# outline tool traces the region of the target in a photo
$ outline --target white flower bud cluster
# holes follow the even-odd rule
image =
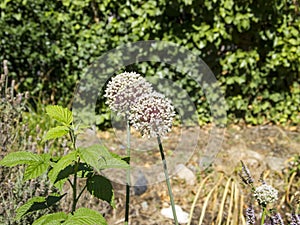
[[[151,84],[147,82],[145,78],[134,72],[124,72],[112,78],[112,79],[108,84],[104,95],[107,99],[106,103],[109,105],[110,109],[119,113],[123,113],[127,114],[131,111],[131,106],[135,104],[139,97],[146,93],[152,93],[152,88]]]
[[[254,196],[260,205],[266,206],[267,204],[275,202],[278,198],[278,191],[271,186],[266,184],[264,184],[256,188],[254,192]]]
[[[140,131],[142,135],[150,137],[163,136],[171,129],[173,117],[175,116],[175,112],[170,100],[160,93],[154,91],[150,83],[147,82],[145,78],[134,72],[124,72],[113,78],[108,84],[104,95],[107,99],[106,103],[109,105],[110,109],[119,113],[127,115],[133,127]]]

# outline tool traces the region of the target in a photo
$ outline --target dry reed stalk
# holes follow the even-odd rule
[[[233,203],[234,191],[234,182],[232,182],[231,187],[230,202],[229,204],[228,215],[226,223],[226,225],[229,225],[231,217],[232,217],[232,207]]]
[[[208,203],[210,199],[210,197],[214,191],[218,186],[223,179],[223,173],[215,186],[214,186],[208,194],[203,205],[202,212],[201,210],[201,214],[198,225],[202,225],[202,224],[205,214]]]
[[[244,203],[244,195],[241,195],[240,202],[240,210],[239,215],[240,213],[240,219],[242,223],[242,225],[246,225],[246,221],[244,215],[243,209]]]
[[[212,175],[211,174],[209,175],[204,179],[202,181],[200,184],[200,187],[199,187],[194,199],[194,201],[193,201],[189,216],[189,219],[187,225],[190,225],[191,223],[194,210],[196,203],[199,197],[201,191],[205,183]]]
[[[215,191],[213,194],[212,199],[211,205],[210,203],[212,215],[214,215],[213,217],[215,217],[215,215],[215,213],[216,215],[219,210],[220,205],[219,204],[219,191]]]
[[[226,184],[223,195],[221,203],[219,212],[217,218],[217,224],[220,225],[221,225],[222,219],[222,217],[224,209],[225,202],[229,188],[230,182],[231,182],[231,178],[229,178],[226,183]]]
[[[237,186],[237,183],[234,181],[233,180],[234,186],[234,210],[233,214],[232,225],[234,225],[239,224],[238,217],[239,209],[238,211],[239,203],[239,190]]]
[[[286,202],[289,204],[291,204],[291,201],[289,197],[291,188],[292,185],[296,175],[297,175],[297,172],[296,171],[292,173],[290,180],[287,187],[286,194]]]

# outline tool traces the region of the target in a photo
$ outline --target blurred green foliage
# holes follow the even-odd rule
[[[300,123],[300,97],[300,23],[299,2],[295,0],[195,0],[174,0],[170,1],[162,0],[133,1],[123,0],[60,0],[56,1],[36,0],[3,0],[0,4],[1,17],[0,24],[0,60],[7,59],[9,63],[9,70],[22,84],[19,88],[23,90],[29,90],[44,101],[71,103],[75,84],[82,75],[85,68],[105,52],[123,43],[145,40],[163,40],[173,42],[186,47],[201,57],[212,70],[220,82],[227,101],[229,118],[234,122],[244,120],[252,125],[270,122],[285,124],[290,123]],[[200,119],[205,122],[209,121],[210,112],[200,87],[187,77],[181,77],[175,72],[171,74],[167,67],[149,64],[146,68],[136,72],[156,74],[160,73],[167,78],[178,79],[189,93],[197,107]],[[100,110],[105,113],[100,123],[107,121],[107,109],[103,108]]]

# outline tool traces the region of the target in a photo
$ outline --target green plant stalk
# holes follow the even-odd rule
[[[73,200],[72,209],[71,213],[73,214],[74,213],[76,209],[77,199],[77,176],[76,167],[78,170],[78,165],[76,161],[74,170],[73,186],[72,184],[73,192]]]
[[[178,225],[178,221],[176,213],[175,205],[172,192],[170,181],[168,173],[167,164],[166,162],[164,153],[163,148],[160,137],[161,136],[157,135],[157,138],[159,146],[161,156],[163,164],[164,172],[168,189],[168,191],[170,199],[173,215],[175,222],[176,225]]]
[[[124,224],[127,225],[128,225],[129,219],[129,213],[130,195],[130,161],[130,126],[129,121],[126,117],[127,131],[127,154],[129,167],[126,172],[126,180],[127,178],[126,187],[126,195],[125,212],[125,220]]]
[[[79,165],[80,160],[79,156],[78,159],[75,163],[74,167],[74,171],[73,184],[71,185],[73,190],[73,198],[72,209],[71,213],[73,214],[76,210],[76,206],[78,201],[77,194],[77,173]],[[70,131],[70,135],[73,146],[73,149],[75,152],[76,148],[76,137],[74,133],[74,131],[71,127]]]
[[[79,198],[80,198],[84,191],[87,187],[87,185],[85,185],[83,189],[81,191],[77,197],[76,202],[78,202]]]
[[[261,221],[261,225],[264,225],[264,223],[267,211],[267,207],[263,206],[263,211]]]

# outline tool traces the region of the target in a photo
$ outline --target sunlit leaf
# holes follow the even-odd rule
[[[69,130],[70,129],[66,126],[58,126],[53,128],[52,128],[48,131],[43,139],[43,141],[45,141],[58,138],[63,136],[67,134],[68,134]]]
[[[22,164],[30,164],[34,162],[39,162],[43,160],[38,154],[31,153],[31,152],[20,151],[18,152],[14,152],[10,153],[3,158],[0,162],[0,165],[5,166],[11,167]]]
[[[26,169],[24,175],[24,180],[27,180],[35,178],[41,175],[46,172],[50,164],[50,155],[48,154],[45,154],[41,155],[41,160],[39,161],[35,161],[29,164]]]
[[[49,214],[45,215],[34,221],[32,225],[61,225],[61,223],[65,221],[68,217],[65,213],[61,212],[58,212],[58,213]]]
[[[68,166],[74,162],[76,159],[77,161],[77,152],[73,151],[66,155],[61,158],[58,162],[54,164],[52,169],[48,174],[48,176],[50,180],[53,184],[56,182],[57,182],[57,178],[58,174]]]
[[[86,208],[80,208],[75,211],[74,215],[70,214],[69,213],[68,219],[62,224],[65,225],[107,225],[107,223],[103,216],[99,213],[93,210]]]
[[[128,164],[118,156],[115,154],[111,154],[104,146],[100,145],[94,145],[92,146],[78,149],[80,157],[82,160],[96,169],[99,170],[110,168],[128,168]]]
[[[55,105],[50,105],[46,107],[46,111],[49,116],[54,119],[64,124],[65,125],[70,125],[72,123],[73,119],[72,112],[68,109],[61,106]]]

